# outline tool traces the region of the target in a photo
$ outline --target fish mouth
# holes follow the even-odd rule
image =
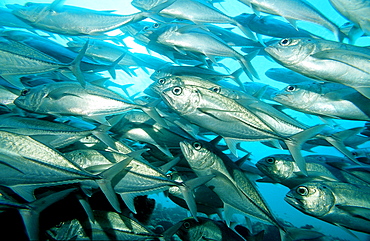
[[[180,144],[180,148],[183,153],[185,157],[185,158],[191,155],[191,152],[190,143],[183,141],[178,144]]]
[[[285,198],[284,196],[284,200],[289,204],[295,207],[300,208],[302,206],[302,202],[301,204],[300,200],[296,199],[291,193],[287,193],[286,196]]]

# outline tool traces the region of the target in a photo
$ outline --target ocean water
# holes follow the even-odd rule
[[[284,201],[285,194],[288,192],[288,188],[278,184],[257,183],[260,191],[271,207],[272,211],[280,218],[289,222],[298,227],[306,225],[312,225],[317,230],[326,234],[346,240],[359,240],[343,229],[306,215],[300,212],[292,207]],[[106,0],[102,1],[92,0],[66,0],[65,4],[97,10],[115,10],[115,13],[125,15],[137,12],[139,11],[132,6],[130,0]],[[113,81],[119,84],[135,84],[127,90],[131,95],[142,91],[152,83],[147,73],[140,69],[136,69],[137,77],[130,77],[121,70],[117,70],[117,78]],[[282,66],[262,56],[257,56],[251,62],[254,67],[260,76],[260,80],[254,80],[280,89],[286,86],[286,84],[277,82],[270,79],[264,74],[269,68],[278,68]],[[257,142],[246,142],[241,145],[246,149],[252,152],[251,158],[253,163],[268,155],[284,153],[288,155],[287,151],[270,148]],[[307,0],[333,22],[340,26],[347,22],[342,16],[333,9],[328,0]],[[230,16],[236,16],[242,13],[253,13],[251,9],[245,5],[235,0],[225,0],[224,2],[215,4],[216,7]],[[324,27],[302,21],[298,21],[297,26],[329,40],[335,40],[335,36],[328,30]],[[314,116],[310,116],[293,111],[288,111],[289,114],[304,123],[311,126],[322,123],[322,120]],[[303,151],[303,155],[316,154],[343,156],[334,147],[318,147],[314,149],[315,153],[310,153]],[[135,43],[131,37],[123,39],[127,46],[131,47],[131,52],[148,53],[145,47]],[[175,204],[163,195],[151,195],[162,207],[169,208],[177,208]],[[334,120],[339,124],[345,128],[360,127],[364,126],[365,121],[356,121]],[[235,60],[229,59],[225,59],[220,62],[230,69],[231,72],[241,67]],[[0,0],[0,7],[5,7],[6,4],[18,4],[23,5],[28,1],[18,0]],[[370,45],[370,37],[363,37],[356,42],[356,45],[362,46],[366,46]],[[370,240],[370,236],[354,231],[360,240]],[[241,77],[242,82],[250,81],[244,73]],[[119,29],[108,33],[113,36],[120,33]],[[34,1],[40,3],[51,3],[51,1],[45,0]],[[118,92],[122,91],[114,86],[108,88]],[[167,59],[161,55],[151,52],[154,56]],[[365,143],[360,148],[370,147],[370,143]],[[215,67],[219,71],[225,72],[224,68]],[[229,27],[232,25],[218,24],[218,26]],[[233,31],[242,34],[236,27]],[[61,38],[57,41],[64,43],[65,40]],[[109,77],[108,73],[104,74]],[[153,70],[149,70],[150,74]],[[240,221],[240,217],[236,217]],[[282,18],[276,17],[277,18],[283,20]]]

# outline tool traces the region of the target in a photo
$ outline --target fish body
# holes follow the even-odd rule
[[[262,159],[256,163],[257,168],[267,176],[273,180],[286,186],[292,188],[309,181],[332,181],[343,182],[367,186],[370,183],[364,181],[348,172],[335,167],[335,164],[331,165],[331,162],[336,163],[345,163],[350,166],[349,160],[340,157],[324,155],[310,155],[305,157],[308,176],[304,176],[299,173],[299,170],[293,159],[290,155],[280,154],[274,154],[276,155],[269,156]]]
[[[191,30],[187,31],[185,29],[175,25],[176,26],[170,26],[164,30],[158,37],[156,41],[164,45],[172,47],[180,51],[188,51],[202,54],[212,60],[212,62],[216,63],[216,57],[226,57],[236,59],[241,65],[246,74],[252,79],[252,75],[258,79],[258,74],[250,63],[250,60],[246,57],[242,55],[224,42],[220,39],[203,31],[195,31]]]
[[[369,187],[337,182],[307,182],[290,190],[285,199],[289,204],[301,211],[309,215],[320,219],[327,222],[361,232],[370,233],[370,221],[367,215],[370,207],[368,202],[370,193],[370,189]]]
[[[199,176],[214,174],[217,175],[205,184],[208,186],[212,186],[214,191],[224,203],[225,215],[226,222],[229,224],[230,213],[234,209],[251,216],[273,224],[280,227],[263,198],[255,186],[234,163],[220,152],[216,154],[216,150],[212,151],[210,149],[210,145],[204,142],[196,141],[192,142],[184,141],[180,143],[180,145],[182,151],[189,164],[195,173]]]
[[[139,21],[146,18],[142,13],[127,15],[118,15],[103,11],[97,11],[89,9],[72,6],[61,6],[59,3],[56,7],[51,4],[33,3],[27,3],[24,7],[16,4],[8,4],[7,7],[13,10],[12,13],[26,22],[36,28],[61,34],[72,35],[91,35],[98,34],[118,28],[133,21]]]
[[[15,104],[19,107],[32,112],[56,115],[69,115],[82,116],[90,119],[94,119],[102,123],[106,123],[105,116],[122,113],[128,110],[139,107],[140,106],[130,103],[121,96],[112,91],[99,87],[91,85],[87,85],[85,89],[78,82],[61,82],[57,83],[47,84],[28,89],[23,90],[22,94],[15,100]]]
[[[252,31],[257,33],[263,35],[279,38],[298,37],[314,37],[313,34],[303,29],[293,27],[292,25],[269,16],[258,16],[255,14],[248,14],[244,13],[240,15],[235,17],[236,20],[242,24],[248,26]]]
[[[256,40],[253,34],[248,28],[241,25],[233,18],[225,14],[210,4],[195,0],[167,0],[161,1],[133,0],[132,5],[142,10],[156,13],[163,17],[189,20],[196,24],[211,23],[221,23],[232,24],[238,26],[247,36],[253,40]]]
[[[368,103],[370,103],[368,99],[353,89],[343,85],[328,82],[322,83],[312,82],[312,83],[292,85],[288,86],[284,89],[275,93],[272,100],[279,102],[285,106],[296,110],[302,112],[315,115],[328,116],[326,117],[353,120],[357,120],[370,121],[370,113],[368,110]]]
[[[368,71],[370,64],[370,53],[369,49],[363,47],[359,47],[347,44],[337,43],[326,40],[322,40],[307,38],[290,38],[282,40],[278,43],[268,46],[265,50],[274,60],[286,67],[303,75],[323,81],[339,83],[353,88],[368,98],[370,96],[369,92],[370,82],[370,74]]]
[[[296,27],[296,21],[301,20],[311,22],[322,26],[332,31],[341,41],[343,38],[342,34],[337,26],[325,16],[321,13],[312,5],[305,1],[299,0],[262,0],[238,0],[241,2],[252,8],[252,10],[256,13],[262,12],[271,14],[281,16],[283,17],[295,27]]]

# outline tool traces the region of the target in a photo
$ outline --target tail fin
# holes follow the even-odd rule
[[[237,59],[240,63],[242,68],[249,78],[249,79],[253,81],[253,76],[258,79],[259,79],[258,73],[256,71],[250,62],[258,53],[260,51],[258,50],[252,52],[247,55],[243,56],[239,56],[241,57]]]
[[[303,174],[307,176],[306,165],[305,159],[304,158],[301,153],[301,148],[303,144],[304,143],[309,139],[319,134],[326,125],[317,125],[296,134],[285,140],[284,141],[287,146],[297,165],[300,170]]]

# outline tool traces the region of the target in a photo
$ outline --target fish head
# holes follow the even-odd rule
[[[180,142],[180,147],[184,156],[189,163],[190,166],[195,170],[203,170],[210,167],[214,164],[212,156],[212,152],[207,148],[206,149],[207,144],[205,142],[201,141],[192,141],[194,142],[187,141],[184,141]]]
[[[152,90],[156,92],[156,93],[160,93],[164,90],[170,88],[174,86],[183,86],[184,84],[180,76],[166,76],[168,77],[164,77],[160,78],[156,81],[150,86]]]
[[[294,161],[292,157],[293,156],[282,154],[276,154],[278,155],[273,155],[263,158],[256,163],[256,167],[263,173],[275,181],[280,182],[285,180],[293,176],[295,170]]]
[[[51,14],[55,11],[51,9],[50,8],[50,4],[43,4],[28,2],[23,6],[16,4],[11,4],[5,5],[9,8],[12,9],[12,13],[18,17],[33,23],[37,22],[43,19],[46,15]]]
[[[35,87],[31,88],[27,88],[22,90],[20,95],[14,100],[14,104],[18,107],[32,112],[37,112],[39,108],[42,104],[44,99],[47,97],[48,93],[49,93],[46,85],[42,85]]]
[[[273,59],[284,66],[293,66],[297,65],[302,62],[306,58],[315,50],[315,40],[310,38],[285,38],[276,43],[274,43],[266,47],[265,50]]]
[[[309,182],[298,186],[290,190],[286,195],[284,200],[294,207],[309,215],[317,217],[321,217],[325,215],[330,212],[335,205],[335,198],[334,194],[330,188],[323,182]]]
[[[195,112],[201,103],[202,97],[200,90],[194,86],[174,86],[160,92],[161,97],[164,102],[170,107],[174,110],[181,115],[189,114]]]
[[[133,6],[142,11],[149,11],[153,9],[153,8],[162,4],[166,4],[165,3],[170,1],[168,0],[133,0],[131,3]]]
[[[303,109],[309,106],[319,97],[320,93],[310,90],[316,85],[306,84],[300,84],[298,85],[289,85],[283,89],[279,91],[277,91],[272,95],[272,99],[277,102],[284,105],[291,107],[298,107],[299,109]]]
[[[187,218],[181,221],[181,225],[176,234],[182,239],[180,240],[206,240],[206,238],[202,238],[211,230],[208,230],[209,227],[208,227],[211,221],[207,221],[206,218],[198,217],[198,221],[191,217],[192,218]],[[215,225],[211,225],[215,228],[217,228],[217,226]]]

